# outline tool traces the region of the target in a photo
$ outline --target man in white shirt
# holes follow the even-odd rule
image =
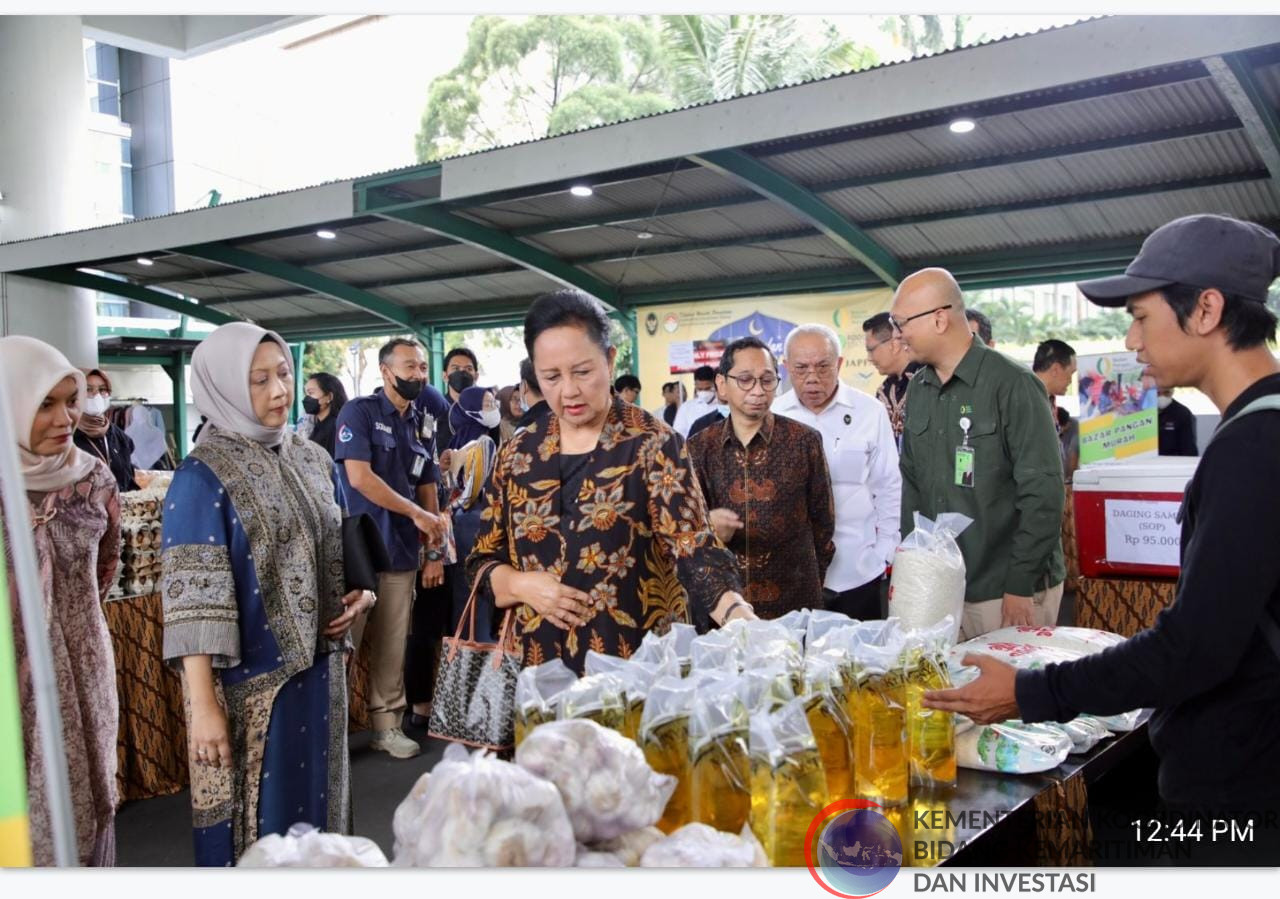
[[[885,407],[880,402],[840,381],[839,376],[843,363],[837,334],[822,324],[802,324],[791,331],[784,345],[784,360],[793,389],[775,400],[771,410],[820,430],[831,478],[836,513],[835,554],[823,582],[827,608],[864,620],[882,618],[880,584],[899,541],[901,478],[895,438]]]
[[[691,426],[700,418],[715,410],[717,403],[715,380],[715,371],[710,365],[702,365],[694,371],[695,394],[693,398],[681,404],[677,411],[673,427],[682,437],[688,437]]]

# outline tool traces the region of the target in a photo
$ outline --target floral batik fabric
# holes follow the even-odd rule
[[[648,631],[665,632],[673,622],[692,622],[702,631],[711,626],[710,611],[725,592],[741,590],[734,558],[712,535],[702,494],[693,475],[684,443],[672,430],[640,408],[615,398],[597,445],[576,472],[567,491],[562,483],[559,421],[551,414],[517,432],[501,449],[488,491],[481,530],[467,564],[472,581],[488,561],[500,561],[523,571],[548,571],[591,596],[594,614],[585,625],[564,630],[544,620],[530,605],[515,606],[515,629],[525,665],[536,665],[558,656],[575,672],[582,673],[587,650],[628,658]]]
[[[179,666],[184,655],[207,654],[213,658],[216,694],[227,713],[233,763],[229,770],[190,764],[196,862],[200,865],[231,865],[258,838],[304,821],[329,832],[349,832],[349,764],[346,746],[347,707],[344,646],[323,637],[324,624],[338,616],[344,591],[339,508],[335,502],[330,460],[322,447],[290,434],[277,454],[241,436],[214,428],[176,472],[165,501],[162,593],[165,616],[164,656]],[[191,719],[189,692],[184,681],[188,727]]]
[[[115,478],[105,464],[98,460],[88,475],[76,483],[45,494],[28,493],[28,513],[32,526],[42,597],[47,639],[61,712],[63,746],[70,780],[78,862],[86,867],[114,865],[117,750],[119,712],[113,649],[102,606],[116,576],[120,555],[119,496]],[[4,540],[26,764],[28,811],[34,864],[45,867],[55,864],[50,816],[46,797],[47,767],[39,736],[38,719],[30,662],[13,569],[10,534]]]

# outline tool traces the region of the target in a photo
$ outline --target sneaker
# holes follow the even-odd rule
[[[395,758],[406,759],[417,756],[421,751],[421,745],[406,736],[400,728],[393,728],[388,730],[376,731],[370,745],[373,750],[385,752]]]

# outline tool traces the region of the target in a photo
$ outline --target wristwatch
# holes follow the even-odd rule
[[[445,555],[442,550],[435,548],[430,548],[426,550],[425,556],[427,560],[432,562],[441,561]]]

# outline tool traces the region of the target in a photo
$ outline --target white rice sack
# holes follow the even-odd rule
[[[470,755],[459,744],[451,744],[428,777],[424,775],[397,809],[393,820],[395,867],[566,867],[574,865],[576,850],[575,838],[558,788],[516,764],[500,760],[479,749]]]
[[[532,730],[516,750],[515,762],[527,771],[554,784],[562,798],[577,840],[587,844],[613,839],[635,830],[653,825],[660,819],[677,783],[676,778],[654,772],[635,742],[588,719],[573,719],[547,723]]]
[[[1083,655],[1092,654],[1123,642],[1126,638],[1118,634],[1097,629],[1061,626],[1013,626],[996,630],[982,635],[982,639],[989,642],[1000,642],[1046,646],[1077,652]]]
[[[1061,764],[1072,750],[1072,740],[1059,726],[1046,724],[1026,724],[1017,720],[975,727],[957,735],[956,740],[957,765],[966,768],[1017,774],[1037,773],[1050,770]]]
[[[646,849],[641,861],[641,867],[662,868],[768,867],[768,862],[760,845],[747,826],[739,836],[717,830],[703,823],[689,823]]]
[[[934,522],[915,512],[913,531],[904,538],[895,553],[889,592],[888,615],[899,619],[904,630],[915,630],[928,628],[939,623],[949,614],[954,619],[950,641],[954,643],[958,638],[962,618],[966,584],[965,562],[955,538],[973,521],[965,516],[953,513],[942,513]]]
[[[1020,670],[1035,670],[1043,668],[1049,664],[1073,661],[1083,656],[1078,650],[1071,650],[1050,646],[1038,646],[1033,644],[989,641],[985,635],[953,647],[949,654],[949,668],[962,667],[961,661],[966,654],[980,654],[990,656],[1012,665]]]
[[[236,866],[254,868],[275,868],[388,867],[388,861],[378,845],[367,838],[323,832],[306,823],[299,823],[292,826],[285,835],[271,834],[263,837],[250,846],[240,857]]]

